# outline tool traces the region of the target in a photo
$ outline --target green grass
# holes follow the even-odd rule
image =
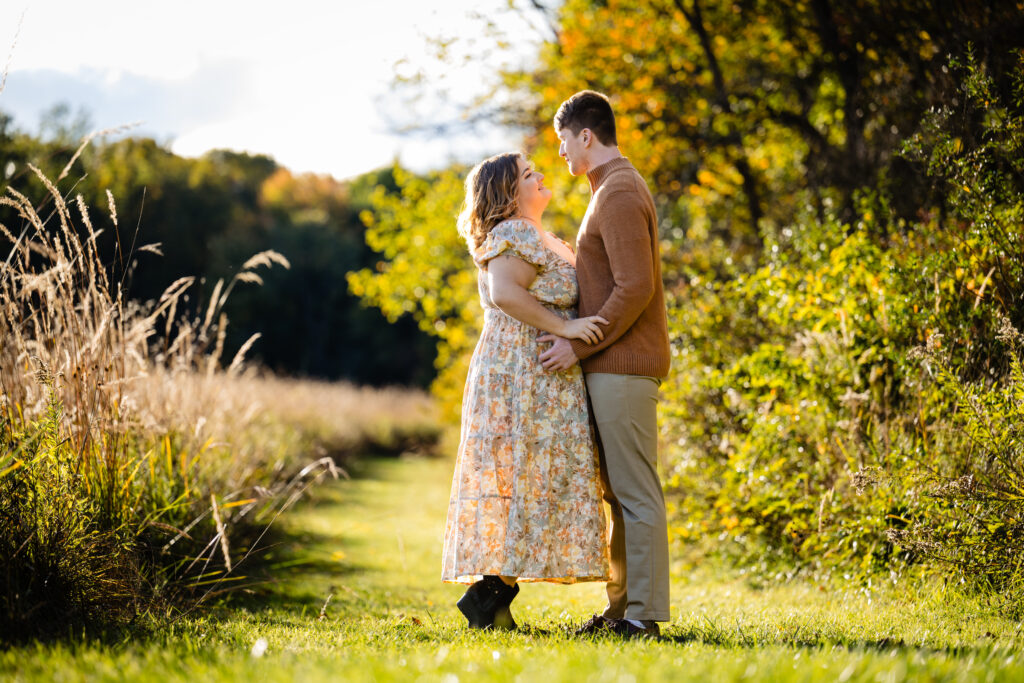
[[[156,634],[112,643],[69,639],[59,644],[24,647],[0,653],[0,678],[67,681],[117,679],[164,681],[421,680],[567,681],[728,680],[804,681],[809,680],[1020,680],[1024,678],[1020,626],[990,614],[974,602],[948,600],[938,591],[904,594],[894,586],[843,590],[803,583],[757,589],[737,578],[722,579],[706,569],[679,570],[673,588],[673,619],[662,642],[583,640],[568,636],[564,628],[603,606],[603,586],[525,585],[513,607],[517,619],[533,628],[523,633],[485,633],[466,630],[453,604],[463,589],[439,583],[439,555],[452,463],[437,459],[365,460],[358,463],[355,479],[325,486],[280,522],[280,542],[268,558],[275,581],[235,597],[202,616],[184,618]],[[252,648],[260,638],[268,643],[264,656],[253,657]]]

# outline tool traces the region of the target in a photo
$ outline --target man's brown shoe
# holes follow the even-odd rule
[[[638,638],[643,638],[660,639],[660,629],[656,621],[642,620],[643,628],[639,627],[625,619],[608,620],[607,629],[608,633],[613,633],[627,639]]]
[[[601,633],[607,630],[612,620],[610,620],[600,615],[595,614],[586,622],[580,627],[576,629],[573,633],[578,636],[591,635]]]

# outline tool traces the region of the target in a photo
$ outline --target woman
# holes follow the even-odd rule
[[[606,523],[601,498],[597,455],[588,418],[584,381],[578,365],[565,372],[545,372],[537,358],[542,351],[536,338],[546,332],[593,343],[603,338],[600,326],[609,322],[598,316],[574,319],[578,293],[572,248],[542,228],[541,217],[552,195],[540,175],[518,154],[501,154],[479,163],[467,177],[465,206],[458,222],[478,269],[478,285],[484,312],[484,325],[470,364],[463,400],[460,444],[455,468],[444,543],[442,581],[472,584],[457,604],[472,628],[516,628],[508,607],[519,590],[518,581],[572,582],[607,579]]]

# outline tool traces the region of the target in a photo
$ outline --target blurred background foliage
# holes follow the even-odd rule
[[[1024,2],[940,3],[923,1],[571,0],[555,5],[510,3],[510,10],[538,15],[544,36],[533,62],[503,72],[497,86],[466,108],[465,119],[522,129],[526,148],[556,193],[545,220],[558,232],[571,238],[589,195],[585,183],[565,176],[551,121],[560,101],[584,87],[607,92],[617,113],[620,147],[647,179],[658,204],[674,366],[662,394],[662,454],[678,556],[692,562],[711,552],[765,576],[805,573],[870,581],[912,572],[948,571],[965,585],[992,588],[1010,610],[1024,605],[1024,570],[1018,558],[1024,527],[1023,465],[1017,416],[1024,402],[1012,334],[1024,326],[1023,240]],[[390,314],[408,310],[438,339],[440,374],[433,387],[452,415],[458,412],[465,361],[478,326],[471,264],[452,227],[464,168],[454,167],[425,179],[395,174],[400,193],[377,193],[368,241],[384,261],[350,276],[358,293]],[[450,40],[438,57],[454,61]]]
[[[409,316],[394,316],[390,322],[376,309],[366,307],[348,291],[344,274],[378,260],[366,243],[360,213],[368,209],[376,187],[395,189],[394,169],[383,169],[344,182],[312,174],[295,175],[268,157],[218,150],[196,159],[177,156],[153,139],[128,138],[105,144],[95,139],[76,159],[62,185],[82,195],[101,232],[97,244],[116,282],[123,283],[128,297],[141,301],[156,299],[177,277],[196,276],[204,282],[201,291],[182,305],[191,312],[202,310],[218,279],[230,281],[244,261],[255,252],[271,249],[285,255],[292,267],[261,274],[262,287],[240,284],[228,300],[224,311],[232,323],[225,341],[225,352],[230,358],[253,333],[262,334],[248,357],[277,373],[325,379],[343,379],[362,384],[426,386],[433,377],[434,344]],[[44,114],[38,136],[13,128],[10,118],[0,113],[0,193],[10,186],[31,197],[46,197],[45,189],[27,166],[31,162],[55,180],[72,158],[89,128],[88,117],[61,104]],[[0,223],[9,227],[17,238],[23,224],[10,207],[0,207]],[[116,198],[119,228],[108,219],[108,191]],[[11,244],[4,244],[0,256],[7,257]],[[138,251],[144,245],[156,245],[152,250]]]

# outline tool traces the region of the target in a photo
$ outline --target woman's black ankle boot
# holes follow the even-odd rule
[[[506,622],[511,622],[511,628],[515,628],[515,623],[508,611],[508,607],[519,591],[518,583],[510,587],[497,576],[489,575],[471,585],[457,603],[459,609],[467,619],[470,628],[489,628],[494,626],[496,614],[501,609],[503,618],[501,628],[509,628]]]
[[[493,620],[493,628],[503,630],[517,630],[518,626],[513,617],[509,608],[511,603],[519,593],[519,584],[517,583],[509,587],[506,583],[507,590],[500,600],[495,612],[495,616]]]

